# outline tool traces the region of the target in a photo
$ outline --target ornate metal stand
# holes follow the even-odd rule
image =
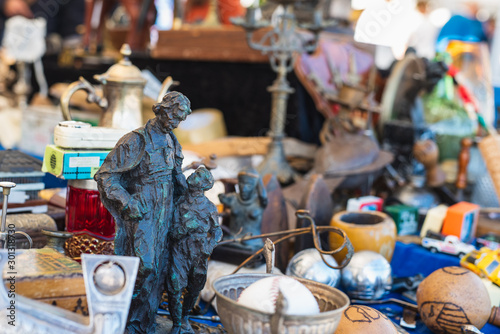
[[[232,20],[234,24],[243,27],[247,32],[247,42],[252,49],[259,50],[266,54],[269,54],[271,67],[278,75],[272,86],[267,89],[272,95],[272,103],[270,129],[268,134],[272,139],[268,153],[258,169],[262,176],[269,173],[276,175],[281,184],[291,183],[297,176],[286,160],[282,141],[285,135],[284,130],[288,97],[294,91],[287,80],[287,73],[293,69],[296,53],[311,52],[316,48],[319,33],[325,26],[322,20],[322,12],[319,8],[314,12],[312,23],[298,25],[294,12],[294,3],[301,1],[290,1],[282,0],[274,2],[282,4],[285,8],[283,14],[276,15],[274,24],[261,20],[257,21],[257,8],[248,8],[246,17]],[[257,42],[253,40],[255,30],[266,27],[272,28]],[[313,38],[307,38],[305,33],[297,32],[297,27],[313,32]]]

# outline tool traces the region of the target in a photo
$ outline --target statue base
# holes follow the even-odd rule
[[[227,334],[227,332],[221,325],[214,327],[203,324],[197,322],[191,321],[191,325],[195,333],[196,334]],[[172,322],[170,318],[166,316],[156,315],[156,325],[157,325],[155,333],[158,334],[166,334],[170,333],[172,326]]]

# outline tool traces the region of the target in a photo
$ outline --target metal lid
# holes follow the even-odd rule
[[[136,66],[132,64],[128,57],[131,55],[131,50],[129,44],[123,44],[119,52],[124,56],[117,64],[113,65],[104,73],[99,75],[95,75],[94,78],[104,84],[110,81],[115,82],[119,82],[135,84],[145,84],[147,80],[143,78],[140,70]]]
[[[77,179],[73,180],[68,180],[68,186],[70,186],[74,188],[97,191],[98,190],[97,186],[97,182],[93,179]]]

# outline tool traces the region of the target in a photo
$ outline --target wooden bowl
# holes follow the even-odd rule
[[[344,230],[352,243],[355,252],[363,250],[370,250],[382,254],[390,263],[394,251],[397,233],[396,225],[392,218],[384,213],[376,211],[362,211],[351,212],[343,211],[334,215],[331,221],[330,225]],[[337,236],[332,233],[330,236],[330,245],[331,249],[336,249],[342,240]],[[345,255],[340,252],[339,257],[335,256],[336,260],[342,259]]]

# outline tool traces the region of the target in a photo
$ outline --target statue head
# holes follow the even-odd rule
[[[260,201],[267,201],[267,195],[264,188],[261,178],[257,171],[252,167],[246,167],[238,173],[238,179],[239,195],[242,201],[246,201],[250,200],[254,195],[256,191]]]
[[[204,166],[199,166],[187,179],[187,183],[190,189],[206,191],[212,188],[214,184],[214,179],[210,171]]]
[[[181,93],[173,91],[175,92],[168,92],[163,98],[161,102],[157,103],[153,106],[153,111],[162,127],[165,132],[170,131],[178,127],[179,123],[185,120],[188,115],[191,114],[191,105],[189,99]]]

